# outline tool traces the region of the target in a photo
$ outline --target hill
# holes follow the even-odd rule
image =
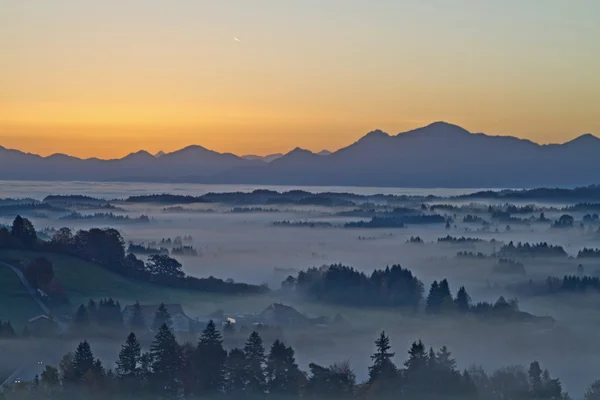
[[[432,187],[452,187],[471,188],[476,187],[519,188],[541,186],[581,186],[597,183],[600,167],[596,161],[600,151],[600,139],[588,133],[564,144],[543,145],[509,136],[491,136],[481,133],[472,133],[458,126],[442,122],[436,123],[394,136],[376,129],[348,146],[331,153],[323,152],[317,154],[298,148],[282,156],[264,158],[253,156],[239,157],[233,154],[219,153],[197,146],[190,146],[178,151],[156,157],[142,150],[117,160],[80,159],[60,154],[47,157],[42,157],[0,147],[0,179],[77,180],[112,180],[247,184],[357,186]]]
[[[67,311],[71,311],[80,304],[87,303],[89,299],[112,298],[119,301],[124,306],[139,301],[143,303],[153,303],[160,302],[181,304],[190,316],[208,315],[218,309],[237,310],[241,312],[255,312],[265,307],[272,302],[268,296],[260,295],[253,296],[223,295],[166,287],[127,278],[106,269],[96,264],[65,255],[14,250],[0,250],[0,259],[16,266],[17,263],[24,265],[36,258],[42,256],[53,262],[55,280],[63,287],[69,299],[69,305],[65,308],[53,309],[57,314]],[[41,313],[39,307],[29,296],[14,273],[5,268],[0,267],[0,320],[10,319],[20,330],[28,319]]]

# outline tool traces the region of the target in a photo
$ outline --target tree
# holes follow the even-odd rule
[[[124,266],[125,252],[124,241],[121,235],[117,230],[110,228],[101,229],[93,228],[88,231],[78,231],[74,238],[74,249],[80,257],[96,262],[109,269],[118,271]]]
[[[129,323],[130,328],[135,331],[144,330],[146,326],[142,310],[140,303],[136,301],[132,308],[132,314]],[[166,321],[162,321],[161,326],[164,322]]]
[[[534,360],[530,365],[528,372],[530,391],[533,397],[536,398],[540,396],[543,391],[542,376],[542,370],[538,362]]]
[[[404,364],[405,368],[403,373],[405,382],[405,386],[406,393],[410,396],[414,396],[426,390],[428,373],[432,364],[432,360],[436,365],[438,360],[433,361],[432,358],[426,352],[424,344],[420,340],[413,343],[409,351],[409,358]]]
[[[431,314],[438,313],[441,308],[441,301],[439,295],[439,285],[437,281],[434,281],[431,285],[429,293],[426,302],[426,313]]]
[[[462,313],[465,313],[469,311],[471,306],[471,298],[467,292],[464,286],[461,286],[457,294],[455,301],[455,305],[458,311]]]
[[[269,393],[275,396],[288,397],[298,397],[300,391],[302,374],[299,369],[296,363],[294,350],[290,347],[286,347],[285,344],[278,340],[276,340],[271,347],[266,366],[267,384]]]
[[[241,350],[236,348],[229,352],[225,366],[225,392],[230,396],[240,396],[244,391],[246,387],[246,376],[245,371],[246,361],[244,352]]]
[[[48,286],[52,280],[54,276],[53,264],[45,257],[38,257],[26,265],[24,269],[24,275],[27,280],[32,287],[37,288],[44,288]]]
[[[379,338],[375,341],[376,351],[371,357],[373,364],[369,368],[369,383],[372,383],[378,380],[385,380],[394,378],[397,373],[397,369],[391,359],[394,357],[395,353],[388,352],[391,348],[389,337],[382,331]]]
[[[245,362],[245,372],[247,385],[246,390],[248,392],[257,395],[264,395],[266,388],[265,366],[266,358],[262,337],[254,330],[250,335],[244,347]]]
[[[50,242],[53,247],[57,250],[62,251],[66,251],[72,248],[74,242],[74,238],[71,229],[64,227],[55,232]]]
[[[76,383],[76,378],[73,363],[74,360],[73,353],[69,352],[63,356],[59,363],[59,367],[61,380],[64,384]]]
[[[125,382],[125,386],[128,386],[136,381],[139,376],[139,366],[141,355],[141,346],[137,339],[136,335],[132,332],[128,336],[125,343],[122,347],[119,353],[118,359],[116,362],[117,365],[116,372],[118,379]]]
[[[18,215],[13,222],[12,227],[11,234],[20,244],[26,248],[31,248],[37,241],[37,234],[33,225],[29,220]]]
[[[584,396],[584,400],[600,400],[600,380],[596,380],[598,381],[593,382],[587,389]]]
[[[182,363],[181,351],[173,333],[166,323],[161,325],[150,348],[150,353],[152,361],[151,369],[152,373],[150,384],[155,393],[161,397],[169,399],[176,399],[181,397],[182,391],[182,382],[180,376],[180,371]]]
[[[182,270],[182,265],[175,259],[167,255],[163,254],[150,255],[147,267],[151,274],[157,276],[172,277],[181,278],[185,276],[184,272]]]
[[[454,307],[454,304],[447,279],[443,279],[439,285],[439,294],[438,294],[440,305],[440,311],[445,312],[452,311]]]
[[[48,388],[52,388],[58,386],[60,382],[59,377],[59,373],[57,369],[48,365],[47,365],[41,374],[41,384]]]
[[[78,346],[74,354],[73,358],[73,362],[74,380],[77,382],[81,380],[86,373],[94,368],[95,360],[89,344],[87,341],[82,341]]]
[[[195,359],[196,376],[198,380],[196,394],[206,395],[208,396],[215,395],[223,391],[225,380],[225,364],[227,357],[227,353],[223,348],[223,342],[221,334],[216,328],[214,322],[210,320],[200,337],[197,347]]]
[[[78,332],[85,332],[89,328],[90,324],[90,320],[88,312],[85,306],[83,304],[78,307],[73,320],[73,325],[74,329]]]
[[[333,399],[345,399],[353,397],[355,389],[356,378],[348,363],[334,364],[328,368],[312,363],[309,366],[311,372],[311,376],[309,379],[305,390],[307,397],[320,399],[324,398]]]
[[[161,303],[158,308],[155,314],[152,326],[153,331],[157,332],[164,323],[171,329],[173,324],[172,321],[171,316],[167,309],[165,304]]]

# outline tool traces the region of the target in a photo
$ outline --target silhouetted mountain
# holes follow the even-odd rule
[[[105,181],[110,180],[169,181],[190,176],[199,177],[211,175],[238,167],[248,167],[265,164],[259,161],[246,160],[232,154],[222,154],[208,150],[199,146],[190,146],[175,152],[163,154],[158,158],[145,151],[132,153],[120,159],[107,160],[93,159],[81,159],[60,154],[45,157],[0,147],[0,179],[47,180],[62,180]]]
[[[0,147],[0,179],[81,180],[124,180],[256,184],[388,186],[409,187],[515,187],[588,185],[600,181],[600,166],[597,160],[600,155],[600,139],[588,133],[564,144],[540,145],[530,141],[507,136],[490,136],[480,133],[471,133],[458,126],[442,122],[437,122],[430,125],[393,136],[379,130],[372,131],[354,143],[325,156],[298,148],[284,155],[257,157],[218,153],[199,146],[192,146],[157,157],[143,151],[131,154],[119,160],[80,159],[60,154],[44,157]]]
[[[323,149],[325,150],[323,150],[316,154],[319,155],[324,156],[332,154],[330,151]]]
[[[393,136],[379,130],[370,132],[356,142],[325,157],[320,157],[297,148],[261,170],[230,170],[213,177],[215,182],[228,183],[382,186],[419,187],[514,187],[585,185],[595,183],[600,179],[600,164],[596,161],[600,153],[600,139],[590,135],[584,135],[572,141],[558,145],[540,145],[530,141],[506,136],[490,136],[480,133],[473,134],[458,126],[442,122],[437,122],[427,126]]]

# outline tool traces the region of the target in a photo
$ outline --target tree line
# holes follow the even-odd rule
[[[294,349],[277,339],[267,349],[259,333],[252,331],[242,348],[225,349],[222,334],[212,321],[207,324],[196,343],[178,343],[168,319],[159,327],[149,349],[143,349],[135,334],[130,332],[121,348],[113,368],[109,368],[93,353],[90,343],[82,341],[73,352],[65,354],[58,366],[46,366],[43,372],[30,382],[18,383],[4,392],[7,399],[132,399],[195,399],[199,398],[260,399],[397,399],[418,400],[433,399],[490,400],[569,399],[559,379],[554,378],[535,361],[526,368],[519,366],[508,366],[489,374],[480,367],[474,366],[461,371],[448,348],[444,346],[436,351],[418,340],[412,344],[402,365],[395,364],[389,336],[382,332],[377,339],[366,382],[359,382],[348,361],[327,366],[310,363],[307,372],[301,370],[296,360]],[[587,390],[586,399],[595,399],[600,392],[600,383],[596,382]]]
[[[0,248],[19,249],[25,250],[66,254],[95,263],[118,274],[139,280],[173,287],[210,292],[227,293],[262,293],[268,290],[266,287],[242,283],[228,282],[213,277],[199,278],[188,276],[183,272],[181,264],[175,259],[163,254],[151,255],[146,263],[139,259],[133,254],[126,254],[124,240],[118,230],[111,228],[80,230],[74,233],[68,228],[62,228],[55,232],[50,241],[39,240],[34,225],[27,219],[17,215],[11,229],[5,228],[0,228]]]

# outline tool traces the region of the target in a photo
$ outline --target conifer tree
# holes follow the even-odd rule
[[[142,311],[140,303],[136,301],[132,308],[132,314],[129,323],[130,329],[136,331],[140,331],[146,328],[146,325]]]
[[[173,333],[167,324],[163,323],[158,332],[150,348],[150,352],[152,363],[151,365],[152,375],[149,383],[154,393],[162,398],[171,399],[177,399],[181,397],[182,391],[182,382],[180,377],[181,361],[181,353],[180,348]]]
[[[439,312],[441,307],[441,303],[439,293],[439,285],[437,281],[434,281],[431,285],[430,290],[428,296],[426,300],[426,312],[429,314],[435,314]]]
[[[455,304],[458,311],[462,313],[468,312],[471,306],[471,299],[464,286],[461,286],[458,292],[455,300]]]
[[[244,347],[244,353],[246,362],[245,366],[246,382],[246,391],[257,395],[265,393],[266,386],[265,367],[266,357],[262,337],[254,330],[250,335]]]
[[[404,389],[409,397],[419,395],[431,389],[427,387],[428,383],[428,372],[429,374],[431,364],[430,357],[426,352],[424,344],[420,341],[413,343],[409,352],[409,359],[404,364],[405,368],[403,372],[405,383]],[[435,366],[437,367],[437,362],[435,362]]]
[[[90,324],[90,320],[88,312],[85,306],[82,303],[78,308],[73,319],[74,329],[79,332],[85,332],[89,328]]]
[[[165,304],[161,303],[156,311],[152,325],[152,330],[155,332],[159,332],[163,324],[166,324],[169,329],[172,329],[172,325],[173,327],[171,316],[168,311]]]
[[[372,383],[378,380],[384,380],[393,379],[396,375],[397,369],[391,359],[394,357],[395,353],[388,352],[391,348],[389,336],[388,338],[383,330],[379,337],[375,342],[376,348],[376,352],[371,357],[373,364],[369,368],[369,383]]]
[[[122,381],[124,387],[128,389],[132,386],[137,384],[138,379],[140,375],[139,365],[141,356],[141,346],[137,339],[136,335],[132,332],[128,336],[125,343],[121,348],[117,361],[116,375],[119,380]]]
[[[447,279],[443,279],[439,284],[439,292],[438,296],[439,298],[440,312],[448,312],[454,310],[454,302],[452,297]]]
[[[230,396],[239,396],[245,391],[246,385],[246,376],[245,371],[246,361],[244,352],[241,350],[236,348],[231,350],[228,355],[225,367],[225,378],[226,383],[225,388],[225,392]]]
[[[81,380],[82,378],[88,371],[93,370],[95,360],[89,344],[87,341],[82,341],[78,346],[73,356],[73,362],[74,380],[77,382]]]
[[[276,339],[272,346],[267,361],[266,369],[268,390],[271,395],[285,397],[295,397],[299,396],[302,375],[296,363],[294,350],[290,347],[286,347],[285,344]]]
[[[197,394],[206,395],[214,395],[223,391],[225,380],[225,365],[227,354],[223,347],[223,341],[221,333],[217,329],[214,323],[211,319],[202,333],[197,346],[195,366],[197,379]]]

